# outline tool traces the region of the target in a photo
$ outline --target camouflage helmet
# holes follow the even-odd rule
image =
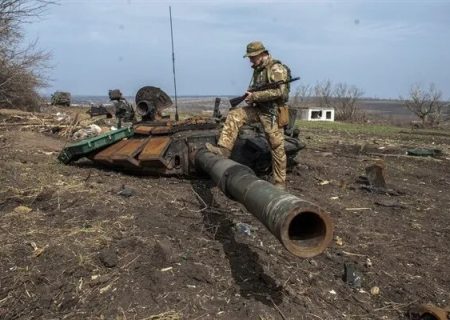
[[[268,52],[268,51],[264,46],[262,42],[258,41],[252,41],[254,42],[250,42],[247,46],[246,53],[243,58],[248,57],[256,56],[264,52]]]

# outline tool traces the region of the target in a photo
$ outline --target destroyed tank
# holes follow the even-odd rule
[[[57,105],[64,106],[70,106],[71,102],[71,94],[68,92],[56,91],[51,97],[51,105],[52,105],[59,106]]]
[[[119,170],[140,174],[188,176],[208,175],[228,197],[241,203],[269,229],[291,253],[303,257],[310,257],[323,252],[332,239],[332,223],[328,214],[317,206],[277,188],[257,176],[271,171],[271,156],[269,147],[263,132],[256,126],[248,126],[240,132],[230,159],[225,159],[205,150],[205,143],[216,144],[221,124],[221,115],[219,110],[220,100],[216,99],[212,118],[198,116],[176,121],[162,114],[163,110],[172,105],[170,97],[159,88],[148,86],[140,89],[135,96],[135,111],[142,119],[132,125],[72,144],[63,149],[58,157],[61,162],[68,164],[86,156],[96,164]],[[305,146],[295,137],[285,135],[285,148],[289,166],[295,165],[295,156]],[[293,132],[291,127],[286,132]]]
[[[191,159],[193,152],[201,148],[207,143],[216,144],[221,123],[221,116],[218,108],[221,100],[216,100],[213,117],[198,116],[176,121],[162,115],[164,110],[172,105],[172,100],[165,92],[158,88],[150,86],[145,86],[138,91],[135,98],[135,112],[143,119],[129,127],[121,129],[118,133],[113,131],[67,148],[61,153],[60,160],[66,164],[82,157],[87,157],[95,163],[121,170],[144,174],[163,175],[179,175],[190,176],[198,173]],[[264,134],[258,125],[244,127],[239,135],[232,153],[231,159],[248,166],[260,174],[269,173],[271,168],[271,158],[269,146]],[[304,146],[297,138],[285,136],[285,147],[289,166],[295,165],[295,156]],[[121,97],[120,90],[109,90],[110,100],[120,100],[110,96],[115,94]],[[120,118],[121,113],[116,110],[116,117]],[[82,150],[75,150],[82,145],[85,145]]]

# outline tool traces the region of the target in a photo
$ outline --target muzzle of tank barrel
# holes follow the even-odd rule
[[[156,113],[156,108],[152,102],[150,101],[144,100],[142,100],[138,102],[136,106],[136,111],[139,115],[144,116],[148,116],[152,114]]]
[[[232,160],[223,158],[205,150],[199,150],[195,156],[195,167],[208,174],[221,190],[230,198],[243,204],[247,210],[260,220],[284,246],[288,251],[297,256],[306,258],[315,256],[323,252],[331,242],[333,235],[333,224],[329,214],[316,205],[275,187],[270,183],[257,177],[251,169]]]

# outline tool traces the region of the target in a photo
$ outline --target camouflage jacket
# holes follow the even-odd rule
[[[250,85],[250,89],[258,85],[269,83],[282,80],[287,80],[288,76],[288,72],[284,66],[278,61],[269,56],[269,58],[260,66],[255,67]],[[278,88],[255,92],[252,94],[254,102],[258,105],[264,105],[268,103],[273,104],[274,102],[277,106],[284,105],[286,100],[289,96],[289,90],[287,85],[282,85]]]

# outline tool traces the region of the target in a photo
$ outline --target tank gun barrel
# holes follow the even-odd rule
[[[315,256],[323,252],[332,240],[333,232],[333,224],[329,214],[316,205],[275,187],[270,183],[257,177],[251,169],[230,159],[224,158],[202,149],[195,154],[195,164],[198,169],[208,174],[220,189],[230,198],[243,204],[250,213],[260,220],[288,251],[297,256],[306,258]]]

